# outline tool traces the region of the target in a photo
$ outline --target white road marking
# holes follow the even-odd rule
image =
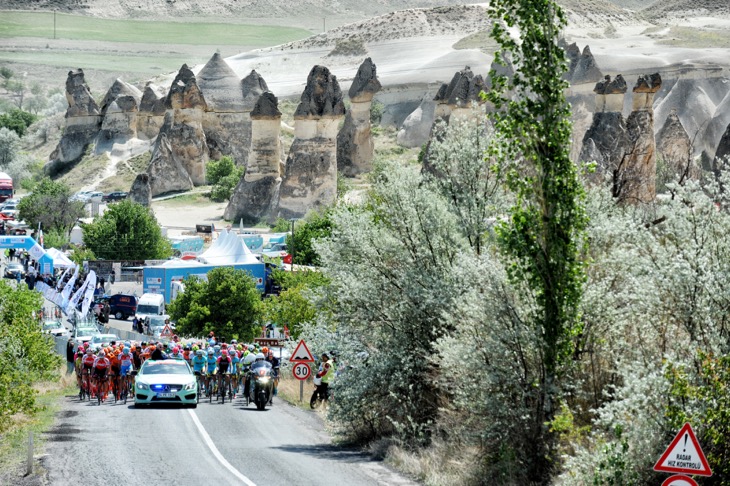
[[[218,461],[238,479],[248,486],[255,486],[257,485],[241,473],[228,462],[219,451],[206,431],[193,410],[187,409],[194,423],[198,429],[204,441]]]

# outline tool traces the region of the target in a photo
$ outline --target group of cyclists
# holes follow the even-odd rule
[[[248,396],[249,379],[249,369],[259,364],[270,366],[274,377],[274,386],[272,398],[277,394],[280,366],[279,359],[274,356],[273,350],[253,344],[238,343],[234,338],[230,343],[217,343],[214,338],[207,341],[200,341],[192,343],[133,342],[129,341],[104,344],[97,350],[92,349],[88,343],[80,344],[75,352],[74,360],[80,399],[96,399],[100,403],[106,401],[110,392],[114,399],[125,401],[133,388],[132,370],[139,370],[146,360],[174,359],[187,361],[197,378],[199,386],[199,395],[210,396],[223,393],[228,393],[229,398],[235,398],[242,386],[245,398]]]

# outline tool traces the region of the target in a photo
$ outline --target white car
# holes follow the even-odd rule
[[[143,405],[154,403],[171,403],[187,405],[194,409],[197,405],[198,399],[196,378],[187,362],[183,360],[168,359],[159,361],[151,360],[146,360],[139,370],[131,372],[135,377],[135,407],[138,408]]]
[[[114,341],[119,342],[122,340],[119,336],[112,334],[99,334],[93,336],[89,341],[89,345],[93,351],[97,351],[101,348],[103,344],[108,344]]]
[[[70,334],[68,330],[60,321],[54,319],[43,321],[42,328],[42,332],[48,334],[55,336],[67,336]]]
[[[96,202],[101,203],[104,195],[103,192],[91,192],[88,197],[87,201],[90,202]]]
[[[89,198],[93,191],[80,191],[73,195],[70,199],[74,201],[79,201],[86,202],[90,199]]]

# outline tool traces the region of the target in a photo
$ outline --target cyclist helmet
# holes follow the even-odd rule
[[[237,340],[236,339],[232,339],[231,342],[231,344],[237,344]]]
[[[125,341],[124,344],[125,347],[131,347],[131,342],[129,341]]]
[[[105,356],[105,352],[102,350],[101,349],[98,353],[98,356],[102,358],[106,357]]]
[[[255,347],[251,344],[248,345],[248,350],[251,352],[253,352],[255,348],[253,348]]]
[[[221,347],[221,346],[216,344],[214,347],[214,349],[216,352],[220,351]]]
[[[195,344],[192,348],[193,351],[197,352],[199,349],[200,348],[196,345]]]
[[[86,353],[89,354],[93,354],[93,350],[89,347],[87,348],[86,349]]]
[[[130,353],[130,349],[128,348],[124,348],[123,353],[125,355],[129,355]]]
[[[226,343],[224,343],[221,345],[221,349],[226,349],[228,348],[228,344]]]
[[[191,350],[191,346],[189,345],[185,345],[183,349],[187,351],[190,351]]]
[[[203,350],[198,349],[198,350],[195,351],[196,356],[203,356],[204,354]]]
[[[228,356],[228,354],[227,350],[222,350],[221,355],[221,356],[226,357]]]
[[[261,350],[261,351],[264,355],[268,354],[269,349],[267,348],[269,347],[264,346]]]
[[[214,350],[210,348],[208,350],[208,355],[214,355]]]
[[[172,350],[172,351],[174,354],[178,354],[180,351],[179,347],[174,347]]]

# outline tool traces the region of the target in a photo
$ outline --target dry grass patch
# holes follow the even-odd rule
[[[477,448],[460,445],[447,444],[443,442],[434,442],[430,447],[416,451],[408,451],[396,445],[381,443],[375,444],[371,447],[377,455],[380,447],[379,455],[383,456],[386,463],[430,486],[439,486],[448,484],[469,485],[482,484],[478,474],[478,465],[481,458],[480,452]]]

